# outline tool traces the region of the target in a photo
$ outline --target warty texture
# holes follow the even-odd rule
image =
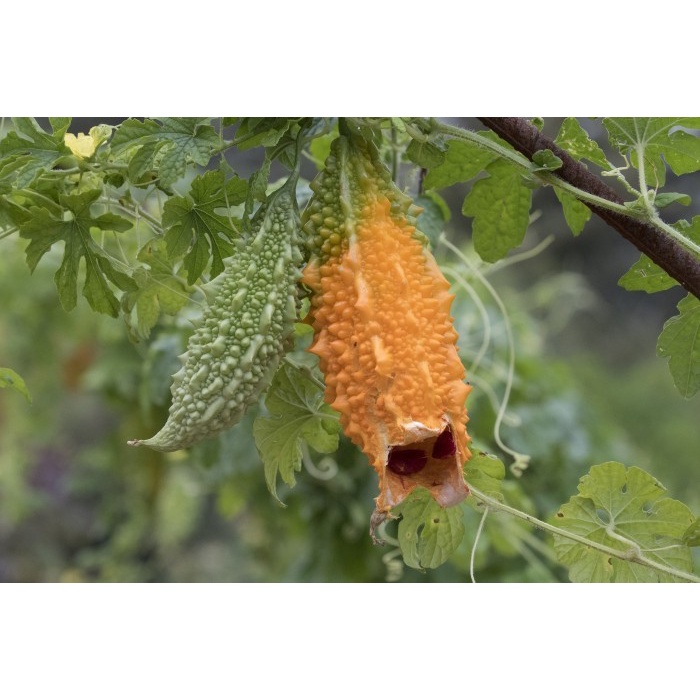
[[[159,451],[179,450],[216,435],[236,424],[270,383],[282,357],[289,347],[297,314],[298,282],[302,257],[298,247],[299,221],[294,189],[295,178],[271,195],[256,215],[250,237],[239,245],[238,253],[228,260],[214,300],[205,310],[201,324],[190,337],[186,353],[181,356],[182,368],[174,375],[171,390],[173,399],[166,424],[155,436],[147,440],[134,440],[128,444],[148,446]]]
[[[315,333],[311,351],[319,356],[326,383],[326,401],[340,413],[344,433],[365,452],[380,478],[377,511],[387,511],[420,485],[426,487],[441,505],[455,505],[469,493],[461,469],[469,457],[465,401],[470,389],[464,381],[465,371],[457,352],[457,337],[449,311],[452,300],[448,284],[412,221],[417,210],[409,199],[395,187],[372,145],[341,137],[335,142],[323,173],[312,185],[315,194],[303,218],[311,255],[301,280],[312,291],[310,317]]]

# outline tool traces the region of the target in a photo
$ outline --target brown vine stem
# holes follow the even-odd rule
[[[625,561],[639,564],[690,582],[700,583],[700,579],[692,574],[672,568],[644,556],[636,543],[630,542],[630,546],[625,550],[618,550],[542,521],[535,517],[511,507],[494,498],[489,496],[470,486],[471,493],[491,510],[504,512],[526,521],[532,525],[549,533],[569,539],[601,552]]]
[[[659,225],[639,220],[627,214],[594,204],[589,201],[585,203],[597,215],[671,276],[688,291],[700,299],[700,260]],[[617,193],[579,162],[574,159],[550,139],[539,132],[535,126],[525,119],[516,117],[479,117],[481,122],[530,160],[537,151],[548,149],[562,160],[562,166],[552,173],[564,182],[582,191],[619,207],[624,202]]]

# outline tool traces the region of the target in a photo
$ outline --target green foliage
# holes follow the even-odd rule
[[[465,466],[465,480],[470,487],[499,500],[503,500],[502,487],[502,483],[505,477],[505,467],[502,461],[498,459],[494,456],[486,453],[480,453],[472,456]]]
[[[587,133],[575,118],[569,117],[564,119],[558,133],[555,139],[555,143],[565,150],[575,159],[580,161],[586,160],[604,169],[611,167],[603,151],[599,145],[589,137]]]
[[[35,212],[33,218],[21,226],[21,236],[30,241],[26,251],[27,263],[33,272],[38,262],[59,239],[65,241],[63,259],[55,277],[56,285],[63,308],[69,312],[77,304],[77,283],[80,261],[85,258],[85,280],[82,292],[94,310],[117,317],[120,304],[108,282],[125,291],[133,291],[136,287],[129,276],[116,270],[106,254],[93,240],[91,229],[95,228],[101,231],[123,232],[128,230],[133,226],[128,220],[110,212],[96,216],[90,210],[100,196],[101,190],[90,190],[81,194],[59,196],[59,201],[64,209],[58,217],[54,215],[47,209],[42,208]]]
[[[443,508],[434,501],[426,489],[418,488],[406,499],[391,511],[392,517],[399,517],[398,540],[405,563],[412,568],[423,569],[437,568],[453,555],[462,542],[465,532],[465,512],[462,506]],[[470,487],[499,500],[503,500],[502,483],[505,476],[505,468],[502,462],[491,455],[480,453],[470,458],[465,468],[465,479]],[[479,498],[473,497],[469,502],[476,508],[480,508]]]
[[[435,568],[443,564],[461,543],[465,533],[461,506],[443,508],[436,503],[427,489],[418,488],[406,500],[392,510],[392,513],[401,517],[398,528],[398,538],[405,563],[409,566],[418,569]]]
[[[288,364],[283,364],[277,373],[267,394],[265,403],[268,413],[256,419],[253,430],[256,445],[265,464],[265,478],[271,493],[277,498],[277,482],[278,474],[290,487],[296,483],[294,473],[300,470],[302,457],[302,443],[306,443],[318,452],[329,453],[337,450],[340,427],[334,411],[324,403],[322,390],[316,377],[303,370]]]
[[[700,518],[696,518],[686,530],[683,536],[683,541],[686,546],[691,547],[695,547],[700,546]]]
[[[24,396],[31,404],[31,396],[22,377],[14,371],[12,369],[0,367],[0,388],[5,388],[9,387],[13,388]]]
[[[214,147],[219,145],[218,135],[207,119],[187,117],[189,118],[167,118],[157,121],[148,118],[142,122],[135,119],[128,119],[119,126],[111,141],[112,152],[129,163],[131,177],[138,177],[147,169],[156,169],[160,187],[167,190],[184,175],[189,162],[204,166],[208,164]],[[132,165],[133,158],[137,158],[136,163]]]
[[[544,149],[534,153],[532,157],[532,161],[534,164],[533,172],[544,171],[554,171],[561,167],[563,161],[549,149]]]
[[[9,132],[0,143],[0,183],[4,181],[19,189],[30,186],[43,173],[51,169],[63,159],[71,155],[70,151],[64,144],[64,135],[70,124],[71,119],[55,118],[51,120],[53,133],[45,132],[33,118],[14,118],[13,122],[14,130]]]
[[[446,146],[441,142],[421,141],[414,139],[409,145],[405,153],[406,158],[423,168],[434,168],[440,165],[445,161]]]
[[[694,519],[688,507],[676,500],[662,497],[667,491],[658,481],[637,467],[627,468],[615,461],[592,467],[588,475],[582,477],[578,488],[579,494],[561,507],[552,521],[556,526],[618,551],[645,558],[685,572],[692,571],[690,551],[683,541],[683,536]],[[571,580],[575,582],[673,582],[677,577],[645,566],[630,558],[618,558],[558,535],[554,535],[554,549],[561,562],[568,566]]]
[[[664,158],[675,174],[679,175],[694,172],[700,169],[700,140],[682,128],[697,129],[700,125],[700,120],[696,118],[633,118],[607,118],[603,120],[611,144],[624,154],[631,154],[632,161],[638,168],[640,153],[656,178],[658,185],[663,185],[665,181],[665,171]]]
[[[162,220],[164,228],[168,254],[172,259],[184,256],[183,263],[188,272],[188,283],[193,284],[200,278],[211,260],[211,278],[217,277],[224,269],[223,259],[230,256],[234,250],[232,242],[238,234],[238,227],[230,212],[230,208],[245,202],[248,188],[247,182],[235,176],[226,182],[223,170],[208,171],[192,181],[189,194],[184,197],[176,196],[169,199],[164,206]]]
[[[162,313],[175,314],[183,308],[188,300],[188,287],[184,280],[173,272],[173,263],[168,259],[165,240],[161,239],[149,242],[139,251],[137,259],[145,265],[134,270],[133,279],[137,286],[136,290],[126,292],[122,297],[121,304],[125,319],[132,338],[136,341],[147,339]]]
[[[657,265],[650,260],[644,253],[637,262],[620,279],[618,284],[629,291],[644,291],[648,293],[653,293],[665,290],[677,285],[676,281]]]
[[[584,204],[569,193],[559,188],[555,188],[554,191],[556,196],[562,205],[564,217],[567,224],[575,236],[579,235],[582,231],[586,223],[591,218],[591,210]]]
[[[423,183],[426,189],[441,189],[457,183],[469,181],[475,177],[491,163],[495,160],[497,156],[485,149],[473,144],[451,139],[447,144],[447,150],[441,164],[431,167]]]
[[[657,345],[657,352],[660,357],[669,357],[669,365],[674,382],[679,391],[684,398],[691,398],[700,388],[700,300],[689,294],[678,305],[679,315],[672,318],[665,324]]]
[[[0,143],[0,245],[11,245],[19,232],[32,278],[31,294],[21,293],[22,277],[15,274],[0,289],[12,302],[6,326],[0,318],[0,340],[21,349],[2,361],[17,368],[44,402],[57,400],[24,361],[38,350],[19,341],[53,332],[41,361],[67,382],[76,382],[70,361],[63,369],[48,352],[75,337],[88,345],[99,327],[100,353],[83,376],[85,385],[120,408],[124,429],[75,460],[76,480],[69,490],[101,504],[91,542],[72,563],[67,575],[102,580],[142,580],[159,577],[144,564],[152,545],[160,562],[181,573],[189,538],[207,525],[209,502],[234,526],[240,517],[243,550],[267,561],[264,574],[258,563],[230,578],[381,579],[381,557],[371,550],[365,533],[376,478],[352,445],[339,439],[340,427],[333,411],[323,403],[323,387],[315,368],[291,355],[276,374],[259,416],[248,416],[240,427],[186,453],[124,456],[126,435],[147,434],[163,422],[171,374],[198,311],[188,298],[233,264],[249,242],[255,209],[268,199],[272,167],[294,168],[297,138],[303,130],[303,152],[320,169],[339,130],[337,120],[322,118],[236,118],[129,119],[115,128],[97,124],[87,136],[68,133],[71,119],[53,118],[45,130],[34,118],[16,119]],[[490,507],[474,558],[480,580],[555,580],[564,576],[544,538],[526,521],[497,510],[501,507],[541,516],[566,499],[591,455],[630,454],[629,443],[616,439],[617,420],[594,428],[595,417],[575,390],[570,372],[547,360],[534,308],[553,326],[564,325],[585,296],[571,279],[557,288],[552,275],[506,301],[517,334],[515,380],[503,430],[517,449],[533,455],[532,468],[519,480],[507,477],[504,463],[480,451],[501,449],[489,436],[496,415],[485,392],[503,381],[503,344],[490,302],[479,315],[472,297],[459,296],[453,308],[465,362],[479,361],[470,409],[477,438],[464,478],[476,493],[462,506],[443,510],[421,489],[399,506],[398,543],[406,564],[427,580],[465,580],[483,507]],[[543,184],[552,185],[572,233],[580,235],[592,212],[572,191],[556,186],[560,159],[546,149],[527,162],[488,130],[472,140],[441,132],[438,121],[407,118],[350,119],[345,123],[402,160],[401,179],[412,164],[428,170],[415,203],[424,209],[416,222],[435,247],[450,218],[450,207],[435,191],[472,181],[461,211],[472,219],[473,244],[482,261],[497,262],[524,241],[533,193]],[[685,573],[692,570],[688,547],[698,545],[698,522],[684,505],[665,497],[660,484],[639,469],[611,462],[594,467],[552,524],[585,536],[588,545],[556,535],[554,550],[573,580],[674,580],[674,575],[640,563],[643,558]],[[606,171],[631,196],[625,204],[632,215],[659,227],[658,209],[691,203],[689,194],[654,190],[664,184],[666,163],[676,175],[700,170],[700,140],[688,130],[700,128],[700,119],[638,118],[603,120],[611,144],[638,170],[618,167],[573,117],[562,122],[555,142],[575,159]],[[32,417],[4,411],[0,402],[0,458],[0,543],[8,522],[19,523],[41,510],[44,496],[33,493],[32,459],[22,444],[44,444]],[[690,398],[700,389],[700,303],[690,295],[679,304],[679,314],[665,325],[658,346],[683,397]],[[657,293],[678,284],[644,255],[619,281],[625,289]],[[54,281],[62,308],[73,311],[70,321],[49,311],[40,326],[32,327],[38,297],[32,296],[56,268]],[[261,163],[246,181],[227,164],[254,147],[264,149]],[[283,518],[274,512],[278,476],[291,488],[302,468],[306,470]],[[136,353],[117,324],[86,320],[87,306],[77,304],[78,286],[93,310],[125,321],[129,340],[142,342]],[[62,427],[36,402],[48,446],[62,444]],[[700,217],[671,224],[686,243],[700,243]],[[29,398],[25,383],[13,370],[0,369],[0,387],[13,387]],[[656,395],[642,387],[634,406],[655,405]],[[405,179],[412,189],[419,178],[416,166]],[[488,335],[492,341],[485,356],[478,345]],[[621,553],[621,559],[595,548],[598,544]],[[316,452],[338,454],[314,464]],[[672,444],[684,444],[680,422]],[[638,184],[624,179],[627,171],[640,175]],[[310,339],[300,332],[296,341],[301,348]],[[125,501],[117,506],[109,500],[115,492]],[[56,295],[42,294],[41,309]]]
[[[485,168],[489,176],[476,182],[464,201],[462,213],[473,218],[473,237],[475,249],[482,259],[487,262],[494,262],[505,256],[509,251],[522,243],[528,226],[532,192],[525,184],[520,172],[510,164],[499,159]]]
[[[422,233],[426,235],[432,246],[436,245],[439,237],[443,232],[445,228],[445,224],[450,221],[451,215],[449,208],[442,198],[436,193],[431,191],[423,195],[416,197],[415,204],[423,208],[423,210],[417,219],[417,227]]]

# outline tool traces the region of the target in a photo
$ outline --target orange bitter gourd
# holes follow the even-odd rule
[[[228,260],[214,300],[205,310],[202,323],[189,339],[187,351],[181,356],[182,368],[174,375],[171,390],[173,399],[166,425],[149,440],[133,440],[128,444],[148,446],[158,451],[172,451],[188,447],[206,438],[212,437],[236,424],[270,383],[282,357],[291,344],[297,309],[299,270],[302,260],[299,248],[299,216],[295,193],[297,177],[295,172],[284,185],[273,193],[256,213],[249,238],[239,243],[237,254]]]
[[[316,333],[310,351],[319,356],[326,383],[326,401],[340,413],[344,433],[362,449],[379,475],[380,494],[376,500],[378,514],[386,513],[418,486],[427,488],[440,505],[456,505],[469,494],[463,475],[463,464],[469,459],[465,401],[470,389],[456,347],[457,336],[450,313],[452,298],[449,286],[414,223],[418,208],[394,185],[374,146],[358,137],[340,136],[335,140],[323,171],[312,184],[314,194],[301,220],[311,254],[301,281],[312,291],[309,319]]]

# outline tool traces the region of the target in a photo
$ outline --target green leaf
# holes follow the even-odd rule
[[[564,149],[576,160],[586,160],[597,165],[606,170],[611,167],[603,151],[597,143],[591,139],[587,133],[579,124],[576,119],[572,117],[568,117],[563,122],[555,141],[557,145]]]
[[[190,161],[203,167],[208,164],[213,148],[219,145],[219,138],[209,119],[189,117],[185,118],[162,118],[160,122],[150,119],[143,120],[128,119],[118,127],[111,141],[112,152],[116,155],[124,154],[135,148],[141,149],[148,146],[150,150],[140,155],[138,165],[133,168],[135,174],[141,174],[154,166],[156,154],[160,156],[158,167],[159,184],[164,188],[168,188],[184,175],[186,167]],[[140,152],[136,151],[128,157],[129,162]]]
[[[676,500],[662,497],[666,492],[665,488],[649,474],[636,467],[627,468],[618,462],[608,462],[593,467],[580,481],[577,494],[559,509],[552,521],[556,526],[622,552],[638,547],[644,557],[681,571],[691,572],[692,564],[690,551],[683,541],[683,536],[694,519],[688,507]],[[672,582],[680,579],[640,564],[617,558],[559,535],[554,535],[554,550],[560,561],[568,567],[571,581],[578,582]]]
[[[31,215],[27,213],[26,209],[19,206],[8,196],[0,196],[0,230],[12,228],[17,226],[29,219]]]
[[[61,139],[64,137],[72,121],[72,117],[49,117],[49,122],[51,126],[54,137]]]
[[[502,483],[505,477],[505,466],[501,461],[492,455],[482,452],[472,456],[465,466],[465,479],[468,485],[487,495],[503,501],[502,490]]]
[[[444,162],[447,148],[444,143],[427,141],[420,141],[413,139],[409,145],[404,155],[411,161],[424,168],[434,168],[440,165]]]
[[[686,238],[693,243],[700,244],[700,216],[694,216],[690,222],[686,220],[680,220],[673,224],[673,227],[681,233]]]
[[[678,303],[679,315],[667,320],[657,342],[657,354],[661,357],[669,357],[669,367],[676,387],[684,398],[691,398],[700,388],[700,300],[691,294]]]
[[[147,338],[151,330],[158,320],[161,313],[176,314],[188,302],[188,288],[183,279],[174,274],[172,263],[168,260],[165,241],[161,239],[154,239],[144,246],[138,254],[138,259],[145,265],[134,270],[133,277],[138,289],[124,294],[122,301],[126,321],[132,337],[136,341]]]
[[[640,258],[617,283],[628,291],[643,291],[649,293],[653,293],[665,290],[677,285],[676,281],[650,259],[646,255],[642,254]]]
[[[24,396],[30,404],[32,399],[24,381],[20,375],[8,368],[0,368],[0,388],[12,387]]]
[[[148,172],[155,172],[154,165],[158,153],[168,142],[164,140],[160,140],[147,143],[138,149],[129,162],[128,167],[127,174],[130,181],[135,184],[141,184],[144,180],[144,175]],[[150,178],[146,178],[146,182],[150,182]]]
[[[534,172],[543,171],[554,171],[561,167],[563,161],[549,149],[544,149],[533,153],[532,160],[536,167],[531,170]]]
[[[522,243],[528,226],[532,192],[524,183],[519,170],[503,160],[497,160],[486,167],[489,177],[477,181],[463,202],[462,213],[474,218],[472,227],[475,250],[485,262],[494,262],[505,256],[509,251]]]
[[[561,203],[565,220],[572,232],[574,236],[579,235],[583,229],[586,223],[591,218],[591,210],[582,202],[568,192],[555,186],[554,191],[556,196]]]
[[[658,208],[663,208],[675,202],[684,206],[690,205],[692,201],[690,196],[686,194],[671,192],[667,193],[659,193],[654,199],[654,205]]]
[[[77,302],[77,282],[81,258],[85,260],[85,281],[82,292],[92,308],[96,311],[116,317],[120,306],[108,282],[112,283],[122,290],[129,291],[137,287],[129,276],[116,270],[107,254],[92,238],[91,229],[95,228],[101,231],[124,232],[132,227],[131,222],[110,212],[93,218],[90,209],[101,194],[101,190],[94,190],[75,195],[60,195],[59,200],[67,212],[69,219],[55,219],[46,208],[33,209],[33,218],[20,226],[20,236],[31,240],[26,250],[27,262],[32,273],[38,262],[51,247],[60,240],[65,241],[63,260],[55,276],[55,280],[62,306],[67,311],[73,310]]]
[[[260,118],[252,117],[243,119],[235,134],[235,141],[239,150],[245,150],[256,147],[272,147],[277,145],[297,120],[283,117],[267,118]]]
[[[664,158],[675,174],[679,175],[694,172],[700,169],[700,139],[677,127],[695,128],[695,121],[684,118],[634,118],[605,118],[603,122],[608,132],[610,142],[623,154],[631,153],[633,165],[639,166],[638,160],[639,152],[643,153],[646,165],[648,182],[652,182],[651,178],[655,174],[658,185],[662,185],[665,179],[665,171]]]
[[[683,542],[689,547],[693,547],[700,546],[700,518],[696,518],[683,535]]]
[[[447,144],[447,148],[443,162],[439,165],[430,169],[424,181],[424,189],[441,189],[457,183],[471,180],[498,157],[493,153],[472,143],[459,140],[449,140]]]
[[[465,532],[463,521],[463,512],[460,506],[443,508],[434,500],[427,489],[417,488],[400,504],[392,509],[392,513],[401,516],[398,528],[398,540],[405,563],[410,567],[419,569],[436,568],[443,564],[461,543]]]
[[[64,145],[63,136],[70,122],[60,120],[56,122],[57,130],[52,133],[45,132],[33,118],[16,118],[12,120],[15,130],[9,132],[0,143],[0,171],[4,177],[10,177],[13,187],[20,189],[30,186],[40,174],[54,167],[62,157],[71,155],[70,150]]]
[[[290,487],[295,485],[294,472],[300,470],[302,455],[301,445],[303,440],[320,453],[331,453],[337,449],[340,426],[334,411],[324,403],[323,391],[310,377],[308,371],[283,363],[274,378],[265,401],[269,416],[260,416],[254,421],[253,433],[256,445],[264,463],[265,476],[268,487],[273,496],[278,499],[276,488],[278,474]]]
[[[450,220],[451,213],[448,206],[440,196],[434,192],[428,192],[419,196],[414,200],[416,204],[424,209],[417,218],[417,227],[428,239],[433,247],[437,244],[437,240],[442,233],[446,222]]]
[[[248,182],[248,190],[245,202],[244,219],[248,222],[253,211],[255,201],[265,202],[269,179],[271,164],[270,154],[266,151],[264,160],[259,170],[252,174]]]
[[[223,259],[233,254],[234,248],[232,241],[237,237],[238,231],[233,220],[226,213],[230,208],[244,202],[247,194],[247,183],[236,176],[226,181],[223,170],[207,171],[193,180],[189,194],[184,197],[176,196],[170,198],[164,206],[162,218],[169,257],[173,258],[185,255],[184,264],[188,272],[188,284],[194,284],[200,277],[211,259],[211,278],[218,276],[224,269]]]

